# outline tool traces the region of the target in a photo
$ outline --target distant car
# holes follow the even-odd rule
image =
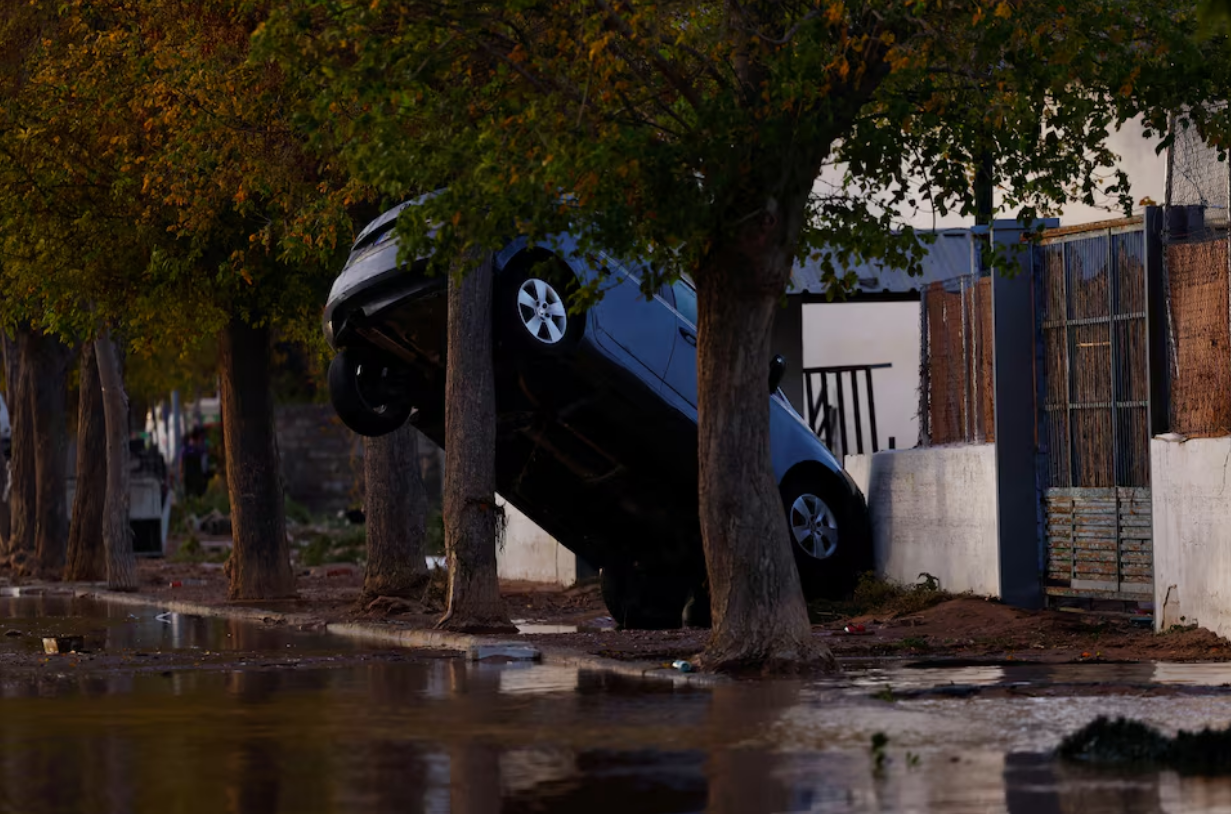
[[[552,249],[528,246],[524,239],[513,240],[496,256],[494,330],[497,414],[497,488],[503,498],[600,572],[604,599],[616,620],[628,627],[679,627],[686,604],[702,624],[708,609],[698,513],[696,291],[686,279],[661,287],[649,301],[640,290],[641,267],[601,256],[593,265],[574,258],[575,241],[565,234],[551,241]],[[399,267],[394,225],[403,203],[363,229],[327,301],[324,335],[337,353],[328,371],[331,400],[342,422],[361,435],[378,436],[411,422],[442,446],[446,340],[446,279],[426,274],[423,260]],[[766,359],[773,465],[804,590],[811,597],[839,595],[852,588],[857,575],[873,566],[865,502],[857,486],[784,397]],[[581,315],[568,314],[567,297],[576,285],[594,280],[603,264],[609,273],[600,302]]]

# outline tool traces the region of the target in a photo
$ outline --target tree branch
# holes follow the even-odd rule
[[[676,65],[650,50],[647,54],[649,60],[694,109],[699,109],[701,101],[696,88],[681,75]],[[608,21],[630,44],[635,44],[636,34],[611,6],[607,0],[594,0],[595,4],[603,10]]]

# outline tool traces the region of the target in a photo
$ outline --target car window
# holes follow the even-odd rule
[[[663,283],[655,294],[671,307],[675,308],[675,299],[671,285]]]
[[[675,307],[678,312],[695,327],[697,323],[697,302],[695,290],[683,280],[677,280],[671,285],[675,296]]]

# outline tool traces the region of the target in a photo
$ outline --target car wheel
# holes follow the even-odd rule
[[[682,627],[684,608],[690,597],[688,586],[674,575],[652,568],[620,561],[604,565],[600,570],[600,587],[605,604],[620,629],[673,629]]]
[[[328,373],[329,393],[334,409],[344,424],[359,435],[373,437],[391,433],[405,424],[413,408],[400,391],[400,379],[405,373],[400,364],[378,351],[347,348],[337,354],[331,362]]]
[[[786,515],[790,542],[806,598],[842,599],[852,592],[860,574],[873,569],[871,537],[865,507],[833,474],[801,473],[784,480],[780,491]]]
[[[567,299],[569,287],[574,284],[573,273],[559,259],[535,264],[528,263],[506,270],[498,290],[499,325],[502,336],[520,350],[538,354],[557,354],[569,351],[576,346],[584,330],[585,314],[569,314]]]

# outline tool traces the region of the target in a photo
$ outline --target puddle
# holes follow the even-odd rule
[[[0,813],[129,812],[133,814],[387,812],[654,814],[819,812],[841,814],[1007,812],[1011,814],[1231,811],[1231,779],[1181,778],[1171,773],[1105,774],[1057,764],[1046,755],[1064,735],[1101,714],[1136,716],[1167,730],[1231,724],[1231,697],[928,698],[892,705],[869,698],[873,688],[1048,681],[1150,681],[1222,683],[1222,665],[1090,665],[863,669],[836,681],[737,682],[708,690],[654,683],[550,664],[490,664],[403,655],[400,661],[341,659],[333,669],[243,669],[79,675],[57,666],[58,676],[9,682],[0,659]],[[282,651],[356,653],[354,646],[319,633],[111,607],[63,596],[0,597],[0,629],[85,631],[113,647],[243,649],[258,656]],[[867,745],[878,731],[890,738],[879,770]],[[23,646],[0,637],[0,649]]]
[[[360,647],[346,640],[321,634],[309,634],[282,627],[165,612],[153,607],[131,607],[115,605],[62,593],[33,594],[0,594],[0,652],[7,648],[43,651],[43,637],[83,636],[86,651],[106,652],[143,651],[293,651],[306,653],[347,652]],[[20,636],[6,635],[16,631]]]
[[[951,685],[977,687],[1057,684],[1106,684],[1129,685],[1155,684],[1190,687],[1214,687],[1231,686],[1231,663],[1179,663],[1157,662],[1129,664],[1031,664],[947,667],[941,666],[902,665],[848,670],[838,681],[860,690],[873,692],[886,687],[899,690],[923,690]]]

